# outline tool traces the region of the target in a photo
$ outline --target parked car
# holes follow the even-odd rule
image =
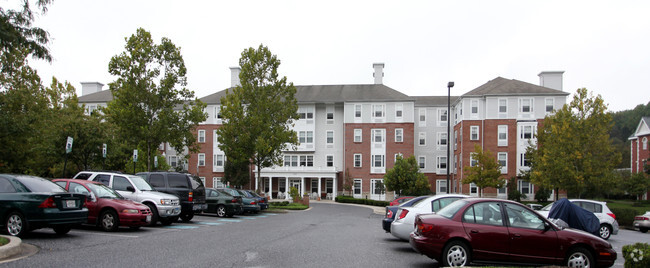
[[[637,228],[640,232],[645,233],[650,229],[650,211],[647,211],[644,215],[635,216],[633,224],[635,231]]]
[[[427,196],[418,196],[420,197],[415,197],[398,205],[392,205],[386,206],[386,210],[385,217],[382,221],[382,228],[388,233],[390,233],[391,228],[391,224],[394,220],[397,211],[400,206],[404,206],[407,207],[424,198],[429,197]]]
[[[410,233],[414,230],[415,217],[419,214],[431,213],[436,212],[455,201],[461,199],[469,197],[470,196],[459,194],[439,194],[422,199],[412,205],[407,207],[403,206],[399,207],[396,214],[395,219],[391,224],[391,233],[393,236],[402,240],[408,241]]]
[[[222,189],[205,188],[206,194],[207,209],[204,210],[204,212],[212,213],[216,213],[220,217],[231,217],[236,214],[243,214],[243,204],[241,196],[234,196]]]
[[[268,209],[269,205],[268,200],[267,201],[266,197],[262,197],[255,192],[256,191],[248,190],[243,190],[247,196],[247,197],[255,199],[261,210],[263,210]]]
[[[256,200],[248,197],[242,192],[244,190],[240,190],[229,188],[219,188],[234,196],[238,196],[242,197],[243,210],[242,214],[245,213],[259,213],[261,210],[260,206],[257,204]]]
[[[205,190],[204,186],[200,179],[189,174],[185,174],[176,172],[140,172],[135,175],[141,177],[150,184],[157,191],[174,195],[179,198],[181,205],[181,210],[180,219],[184,222],[189,222],[193,217],[195,213],[199,213],[203,210],[207,208]],[[172,219],[172,221],[176,221],[178,219]]]
[[[606,202],[582,199],[569,199],[570,202],[579,206],[595,214],[600,221],[599,236],[602,238],[607,240],[612,234],[617,236],[619,229],[619,225],[617,221],[615,215],[607,206]],[[537,211],[542,215],[548,218],[549,212],[554,202]]]
[[[155,191],[152,186],[139,176],[110,172],[81,171],[73,179],[85,179],[99,182],[111,188],[127,199],[144,204],[149,207],[152,213],[152,218],[149,226],[155,226],[158,221],[165,225],[169,225],[181,214],[181,208],[179,198],[173,195]]]
[[[396,198],[388,204],[390,205],[388,206],[398,206],[404,203],[405,202],[410,200],[414,198],[414,196],[401,196]]]
[[[534,210],[539,210],[543,208],[543,206],[539,204],[527,204],[528,207]]]
[[[74,179],[54,179],[53,182],[73,193],[78,193],[86,195],[86,206],[88,209],[87,223],[96,225],[105,231],[115,231],[119,229],[119,226],[124,226],[133,229],[138,229],[142,226],[150,225],[152,215],[151,210],[146,205],[126,199],[107,186],[98,182]]]
[[[72,226],[86,222],[88,215],[88,209],[84,207],[86,196],[82,194],[67,192],[58,185],[48,180],[38,177],[23,175],[0,174],[0,225],[6,233],[12,236],[22,236],[32,230],[43,228],[51,228],[58,234],[66,234],[71,230]]]
[[[542,265],[555,265],[573,267],[608,267],[613,265],[617,257],[617,253],[609,242],[583,231],[568,228],[562,229],[524,205],[511,200],[478,198],[469,198],[456,201],[434,214],[419,215],[416,219],[414,232],[410,236],[410,244],[418,252],[438,261],[441,267],[458,266],[466,266],[472,263],[515,263],[519,265],[537,266]]]

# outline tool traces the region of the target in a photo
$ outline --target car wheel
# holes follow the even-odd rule
[[[144,204],[147,205],[151,211],[152,215],[151,216],[151,220],[148,226],[152,227],[155,226],[156,226],[159,216],[158,215],[158,211],[155,205],[149,203]]]
[[[599,236],[604,239],[607,240],[611,235],[611,233],[612,231],[610,226],[606,224],[601,224],[600,227],[599,232]]]
[[[162,225],[166,226],[170,225],[175,221],[178,219],[174,217],[167,217],[165,218],[160,218],[160,221]]]
[[[468,246],[464,242],[460,241],[452,241],[444,248],[443,253],[442,259],[443,267],[457,267],[469,265],[471,258],[471,253]]]
[[[645,233],[647,233],[648,229],[646,228],[640,228],[640,232]]]
[[[106,210],[101,214],[100,219],[100,226],[102,230],[111,232],[114,231],[118,230],[119,226],[119,220],[117,215],[114,211],[110,210]]]
[[[219,205],[217,208],[217,216],[220,217],[225,217],[227,216],[226,209],[224,205]]]
[[[6,225],[5,223],[7,233],[12,236],[21,236],[28,232],[28,224],[24,217],[21,213],[17,212],[11,212],[6,219]]]
[[[67,234],[71,229],[71,226],[69,225],[59,225],[52,227],[56,234],[61,235]]]
[[[191,213],[181,215],[180,218],[183,222],[188,222],[193,218],[194,214],[193,212],[189,212]]]
[[[588,268],[595,267],[595,263],[593,257],[589,251],[583,248],[576,248],[571,250],[567,257],[565,264],[569,267]]]

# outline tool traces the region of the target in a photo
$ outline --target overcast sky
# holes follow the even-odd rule
[[[70,82],[81,95],[81,82],[97,82],[108,84],[116,79],[107,73],[110,58],[124,51],[125,39],[141,27],[150,32],[157,44],[165,36],[181,49],[188,71],[188,88],[194,90],[197,97],[203,97],[230,86],[230,66],[237,66],[242,50],[264,44],[282,61],[279,72],[296,85],[347,84],[373,84],[372,63],[385,63],[383,84],[410,96],[431,95],[447,95],[447,81],[456,82],[451,95],[461,95],[499,76],[539,84],[540,71],[564,71],[564,90],[571,93],[582,87],[602,96],[612,111],[631,109],[650,100],[650,1],[331,1],[121,1],[55,0],[46,14],[39,17],[35,24],[49,31],[51,38],[50,48],[53,58],[52,64],[32,60],[45,84],[49,86],[51,76]]]

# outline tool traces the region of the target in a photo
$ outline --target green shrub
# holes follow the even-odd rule
[[[627,208],[616,208],[610,207],[610,210],[614,213],[619,224],[619,225],[624,226],[633,226],[634,217],[639,214],[638,213],[635,209]]]
[[[301,198],[298,189],[295,187],[290,187],[289,192],[290,197],[291,195],[292,200],[296,200]]]
[[[646,243],[635,243],[637,244],[627,245],[623,246],[622,251],[625,262],[624,265],[625,268],[635,268],[650,267],[650,245]]]
[[[4,237],[0,237],[0,246],[4,245],[9,243],[9,240],[8,239]]]
[[[355,198],[348,196],[337,196],[335,199],[336,202],[343,203],[366,204],[365,205],[379,206],[383,207],[388,205],[390,203],[386,201],[375,200],[369,199],[361,199]]]

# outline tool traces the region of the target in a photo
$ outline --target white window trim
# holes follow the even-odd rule
[[[396,143],[400,143],[404,141],[404,133],[402,128],[396,128],[395,131],[395,141]],[[402,133],[398,135],[398,132]],[[399,136],[399,140],[398,138]]]
[[[500,116],[500,118],[504,118],[506,117],[501,115],[506,115],[507,117],[508,109],[508,100],[504,98],[499,98],[497,102],[497,111]],[[505,111],[503,112],[500,111],[501,105],[501,101],[505,101]]]
[[[497,146],[507,146],[508,144],[508,125],[498,125],[497,142]],[[505,137],[505,139],[501,139],[500,134],[502,133],[501,130],[504,129]]]
[[[438,115],[437,119],[438,123],[438,126],[445,126],[447,125],[447,121],[448,119],[449,121],[449,117],[447,114],[446,118],[447,120],[442,120],[442,115],[446,113],[447,113],[447,109],[438,109]]]
[[[359,143],[363,142],[363,137],[362,139],[363,133],[362,135],[363,131],[362,129],[354,129],[354,141],[355,143]],[[358,131],[358,135],[357,134]],[[358,140],[357,139],[358,136]]]
[[[327,154],[325,158],[326,160],[326,165],[324,166],[329,167],[334,167],[334,155],[328,154],[328,156]],[[331,161],[331,166],[328,166],[328,165],[330,161],[327,159],[329,158],[331,157],[332,160]]]
[[[418,139],[418,145],[421,146],[426,146],[426,132],[419,132]],[[423,143],[421,142],[422,140],[423,142]]]
[[[358,178],[354,178],[356,179],[353,179],[353,196],[357,197],[361,197],[363,193],[363,183],[362,179]],[[356,194],[356,192],[357,186],[356,188],[357,182],[359,182],[359,194]]]
[[[472,118],[476,118],[478,117],[480,112],[479,113],[480,108],[479,104],[479,100],[471,100],[470,109],[470,115]],[[473,108],[476,107],[476,112],[473,112]]]
[[[198,164],[198,166],[205,166],[205,154],[203,153],[199,153],[198,156],[198,160],[197,158]],[[203,162],[201,165],[201,161]]]
[[[376,144],[383,144],[386,142],[385,129],[371,129],[372,137],[371,143]],[[376,133],[379,133],[380,135],[381,141],[376,141]]]
[[[426,127],[426,116],[427,118],[426,112],[427,112],[426,108],[419,108],[418,111],[418,118],[419,126],[422,127]]]
[[[333,130],[327,130],[326,133],[326,144],[329,145],[334,145],[335,141],[334,132]],[[330,132],[331,134],[331,142],[327,139],[329,139]]]
[[[385,156],[384,154],[378,154],[374,155],[371,155],[371,167],[374,168],[384,168],[386,167]],[[381,159],[380,163],[381,162],[380,166],[377,166],[376,167],[375,162],[376,157],[380,157]]]
[[[358,119],[362,118],[363,110],[363,106],[360,104],[355,104],[354,107],[354,118],[358,118]],[[357,114],[357,109],[359,112],[358,117]]]
[[[426,169],[426,156],[422,155],[418,156],[418,165],[419,169],[423,170]]]
[[[555,110],[555,99],[553,98],[545,98],[544,105],[544,110],[547,115],[550,114],[552,114]],[[548,101],[552,102],[551,103],[552,110],[551,111],[547,111]]]
[[[198,130],[198,135],[197,142],[200,143],[205,143],[206,141],[206,131],[204,130]]]
[[[436,194],[446,193],[448,191],[442,191],[441,186],[443,184],[445,184],[445,189],[447,188],[446,183],[447,185],[447,181],[443,179],[439,179],[441,180],[436,180]]]
[[[449,161],[448,161],[446,156],[437,156],[437,164],[436,162],[437,173],[442,174],[446,174],[447,168],[449,168]],[[441,168],[442,159],[446,159],[445,164],[446,162],[446,168]]]
[[[508,166],[508,153],[506,152],[498,152],[497,155],[497,160],[500,164],[500,156],[503,155],[505,156],[505,166],[504,164],[501,168],[501,174],[507,174]]]
[[[372,104],[372,118],[375,119],[384,119],[386,115],[386,111],[385,106],[386,108],[385,104]],[[375,108],[380,107],[381,107],[381,112],[382,112],[381,116],[376,116],[376,112],[379,111]]]
[[[470,140],[480,140],[480,131],[479,126],[470,126]],[[476,138],[473,137],[473,133],[475,129],[476,131]]]
[[[401,120],[403,118],[404,114],[404,112],[403,107],[404,107],[403,103],[396,103],[395,106],[395,116],[396,120]],[[398,111],[401,112],[401,115],[398,116]]]
[[[446,148],[447,145],[448,147],[449,141],[448,136],[446,139],[446,144],[443,145],[441,142],[442,140],[442,136],[447,136],[447,133],[445,132],[438,132],[437,135],[437,143],[436,141],[437,146],[441,149]]]
[[[362,162],[363,164],[362,155],[363,154],[354,154],[353,157],[353,167],[358,168],[359,168],[363,167]],[[357,165],[356,157],[358,156],[359,157],[358,166]]]

